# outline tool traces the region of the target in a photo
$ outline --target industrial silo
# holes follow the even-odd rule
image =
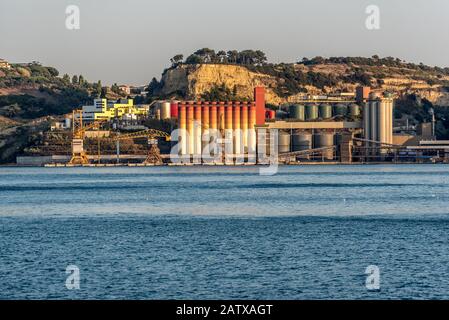
[[[171,115],[171,106],[170,102],[162,102],[160,105],[160,119],[163,120],[170,119]]]
[[[351,117],[356,118],[354,117],[359,117],[361,112],[360,111],[360,106],[356,104],[351,104],[349,107],[349,113]]]
[[[321,104],[319,107],[319,117],[322,119],[327,119],[332,118],[332,109],[331,105],[325,104]]]
[[[288,113],[284,111],[280,110],[277,110],[275,113],[275,118],[278,119],[284,119],[289,117]]]
[[[318,106],[316,105],[306,105],[305,110],[306,116],[306,120],[310,121],[312,120],[316,120],[318,117]]]
[[[304,105],[296,104],[289,106],[289,117],[292,119],[300,121],[304,121],[305,119],[305,109]]]
[[[292,134],[292,151],[301,151],[308,150],[312,148],[312,134],[306,131],[297,131]]]
[[[179,106],[179,102],[177,101],[172,101],[170,104],[170,117],[173,118],[178,118]]]
[[[291,138],[290,134],[284,131],[279,131],[278,136],[278,152],[281,153],[285,153],[290,152],[290,138]]]
[[[337,104],[333,106],[335,107],[334,108],[333,115],[336,116],[345,117],[347,114],[348,109],[346,105],[342,104]]]
[[[234,154],[239,155],[243,154],[242,146],[241,142],[241,109],[240,104],[239,102],[235,102],[233,108],[233,127],[234,133],[233,131],[234,136],[233,140],[234,150]]]
[[[334,138],[334,133],[324,132],[320,132],[314,135],[314,148],[316,149],[318,148],[331,147],[335,145]],[[334,153],[332,149],[327,149],[329,150],[324,151],[323,155],[325,160],[333,160],[334,157],[333,154]]]

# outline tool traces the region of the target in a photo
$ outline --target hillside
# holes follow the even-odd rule
[[[14,162],[16,155],[22,153],[24,149],[30,147],[42,136],[42,132],[48,130],[50,126],[50,122],[75,109],[97,97],[118,98],[122,96],[121,92],[101,86],[101,82],[90,83],[81,75],[75,75],[70,78],[67,74],[60,76],[58,70],[52,67],[43,66],[37,62],[21,64],[12,64],[6,68],[0,68],[0,163],[7,163]]]
[[[449,106],[449,68],[431,67],[407,63],[398,59],[388,58],[316,58],[292,64],[231,64],[227,62],[219,63],[179,63],[166,70],[163,74],[156,94],[164,97],[177,96],[187,99],[207,98],[213,92],[218,90],[230,92],[235,96],[246,99],[252,99],[252,90],[253,86],[264,85],[267,89],[267,102],[275,105],[283,103],[293,102],[305,94],[315,95],[342,92],[353,92],[358,85],[367,85],[377,89],[392,91],[404,96],[413,94],[429,101],[438,106]]]

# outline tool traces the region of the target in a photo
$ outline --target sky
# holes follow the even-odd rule
[[[201,0],[0,0],[0,57],[11,62],[23,62],[38,61],[45,65],[54,66],[62,73],[81,74],[90,81],[101,80],[105,85],[113,83],[139,85],[147,84],[153,76],[159,79],[164,68],[169,66],[169,59],[180,52],[186,56],[200,48],[207,47],[217,50],[231,50],[258,49],[264,51],[271,62],[296,62],[304,57],[325,56],[393,56],[412,62],[444,67],[449,67],[449,18],[449,1],[443,0]],[[66,28],[66,9],[67,5],[78,5],[80,12],[80,30],[70,30]],[[365,11],[368,5],[378,5],[380,15],[380,30],[367,30],[365,23],[368,15]]]

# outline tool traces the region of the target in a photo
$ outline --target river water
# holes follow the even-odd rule
[[[449,165],[373,165],[364,166],[284,166],[273,176],[260,176],[256,167],[18,168],[0,167],[0,299],[444,299],[449,299]],[[367,289],[365,269],[374,264],[380,271],[380,288],[376,290]],[[69,290],[66,286],[66,268],[74,264],[80,271],[79,290]]]

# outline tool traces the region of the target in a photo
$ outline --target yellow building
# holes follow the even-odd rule
[[[87,106],[82,106],[83,116],[83,120],[87,121],[102,120],[110,120],[116,117],[121,118],[125,116],[131,117],[142,116],[148,116],[148,105],[134,105],[133,100],[131,99],[122,99],[118,102],[108,102],[107,99],[95,99],[93,105]]]

